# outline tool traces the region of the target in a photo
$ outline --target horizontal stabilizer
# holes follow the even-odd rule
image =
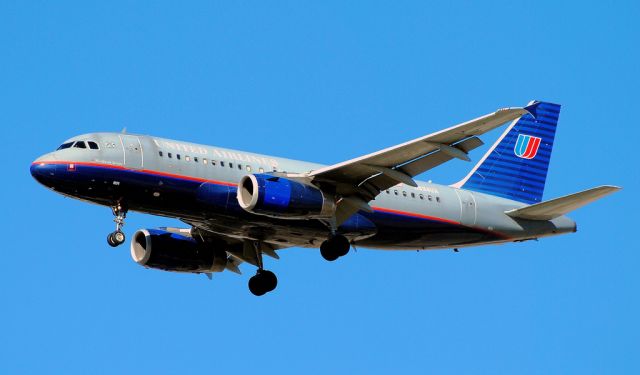
[[[601,186],[595,188],[547,201],[504,212],[511,217],[533,220],[550,220],[564,215],[572,211],[622,189],[620,187],[612,186]]]

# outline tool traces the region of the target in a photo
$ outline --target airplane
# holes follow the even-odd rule
[[[125,242],[123,227],[127,212],[132,211],[178,219],[190,227],[141,229],[133,234],[130,249],[132,260],[147,268],[207,275],[226,270],[240,274],[239,264],[246,262],[258,268],[247,284],[252,294],[262,296],[277,287],[277,276],[264,268],[263,255],[279,259],[278,250],[294,247],[319,248],[321,256],[330,262],[346,255],[352,247],[388,250],[433,250],[527,241],[577,231],[576,223],[565,214],[617,191],[621,187],[605,185],[547,201],[542,198],[561,105],[533,100],[527,106],[504,108],[472,120],[404,143],[333,165],[325,165],[150,136],[111,132],[85,134],[68,139],[54,151],[37,158],[30,166],[31,175],[42,185],[62,195],[112,208],[116,230],[108,235],[107,243],[115,248]],[[478,137],[507,123],[507,128],[463,180],[449,186],[417,181],[413,178],[452,159],[470,160],[468,153],[484,144]]]

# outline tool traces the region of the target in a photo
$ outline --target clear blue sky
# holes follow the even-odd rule
[[[0,5],[0,120],[4,143],[0,151],[6,167],[0,187],[4,200],[0,302],[0,373],[183,373],[381,374],[398,373],[466,374],[565,374],[640,373],[637,230],[639,177],[636,146],[639,75],[639,2],[506,1],[502,2],[315,2],[114,2],[43,2],[3,1]],[[113,226],[110,210],[61,197],[40,187],[29,175],[29,162],[75,134],[119,129],[325,163],[337,162],[420,136],[506,106],[521,106],[532,98],[564,104],[544,198],[551,198],[601,184],[620,184],[624,191],[572,214],[579,224],[579,233],[535,242],[468,249],[459,253],[358,251],[332,264],[323,261],[317,251],[304,249],[283,250],[280,261],[268,260],[268,267],[279,275],[278,291],[257,299],[246,290],[252,266],[242,276],[218,273],[210,283],[205,277],[149,271],[131,261],[127,247],[111,249],[104,239]],[[450,184],[463,176],[473,164],[454,161],[420,177]],[[171,220],[132,213],[125,228],[129,236],[138,228],[177,224]],[[471,155],[478,161],[484,149]]]

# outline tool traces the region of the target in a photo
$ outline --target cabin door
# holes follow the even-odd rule
[[[135,169],[139,169],[143,168],[143,153],[142,146],[140,142],[139,137],[131,135],[121,134],[119,136],[121,140],[123,148],[124,161],[124,165],[129,168]]]

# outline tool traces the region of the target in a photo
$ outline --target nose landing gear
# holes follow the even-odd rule
[[[112,207],[112,211],[114,216],[115,216],[114,221],[116,224],[116,230],[107,236],[107,241],[110,246],[116,247],[124,243],[126,238],[122,228],[124,226],[124,222],[127,213],[127,209],[120,204]]]
[[[121,231],[115,231],[113,232],[108,234],[107,239],[108,244],[113,247],[116,247],[120,245],[125,242],[125,234]]]

